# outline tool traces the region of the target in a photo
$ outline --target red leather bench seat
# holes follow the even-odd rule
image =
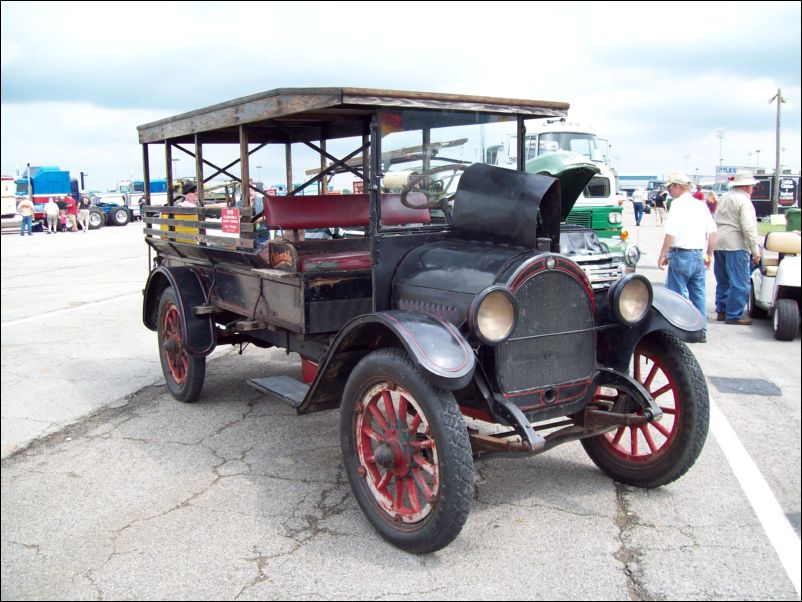
[[[369,194],[343,194],[342,195],[264,196],[264,219],[269,228],[304,229],[368,226],[370,211]],[[425,209],[411,209],[401,204],[399,194],[382,194],[382,224],[387,225],[397,225],[415,223],[430,223],[429,211]],[[410,198],[415,204],[424,203],[425,199],[421,193],[410,193]]]
[[[364,227],[369,226],[370,207],[369,194],[345,194],[341,195],[264,196],[264,219],[268,227],[288,230],[299,229]],[[300,271],[306,271],[371,269],[370,250],[327,253],[318,253],[299,257]],[[399,194],[382,194],[382,224],[387,225],[398,225],[416,223],[430,224],[431,219],[428,209],[411,209],[401,204]],[[410,198],[416,205],[426,201],[421,193],[411,193]]]

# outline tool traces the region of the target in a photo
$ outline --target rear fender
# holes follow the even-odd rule
[[[178,307],[180,316],[183,347],[191,355],[197,357],[207,356],[216,346],[214,326],[210,316],[196,316],[193,312],[194,307],[205,304],[206,297],[201,283],[190,267],[175,267],[169,268],[161,266],[153,270],[150,274],[144,291],[143,310],[143,322],[146,327],[155,332],[158,328],[158,318],[159,304],[163,290],[172,287],[179,302]]]
[[[403,349],[425,377],[436,387],[448,390],[460,390],[471,382],[475,367],[475,357],[472,350],[456,327],[449,323],[427,315],[406,311],[392,310],[384,312],[363,315],[351,321],[339,332],[321,363],[317,376],[302,406],[298,408],[299,413],[338,406],[350,372],[362,357],[377,349],[391,347]]]

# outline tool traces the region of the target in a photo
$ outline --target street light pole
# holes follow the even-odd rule
[[[723,165],[722,144],[722,140],[727,130],[723,128],[716,128],[715,133],[719,141],[719,165],[721,166]]]
[[[780,89],[778,88],[777,94],[769,100],[769,104],[777,100],[776,132],[775,167],[773,181],[773,188],[771,201],[772,205],[771,213],[774,214],[778,212],[779,190],[779,174],[781,167],[781,154],[780,138],[781,116],[781,104],[785,102]]]
[[[758,149],[755,151],[756,155],[756,170],[759,169],[759,165],[760,149]]]

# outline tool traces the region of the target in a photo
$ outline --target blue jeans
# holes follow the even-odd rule
[[[636,225],[640,225],[643,216],[644,206],[642,202],[633,202],[634,216],[635,217]]]
[[[33,235],[32,234],[32,224],[33,216],[22,216],[20,235],[24,236],[27,229],[27,231],[29,236]]]
[[[716,280],[715,305],[717,313],[725,313],[727,320],[742,318],[744,309],[747,303],[750,286],[750,253],[744,249],[735,251],[714,251],[714,272]]]
[[[703,257],[703,250],[682,250],[673,248],[668,251],[668,269],[666,283],[668,289],[678,293],[684,297],[688,298],[706,320],[705,282],[706,276],[706,270]]]

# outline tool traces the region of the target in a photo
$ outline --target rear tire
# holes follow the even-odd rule
[[[127,225],[130,221],[130,215],[129,211],[125,208],[120,207],[112,210],[109,216],[112,223],[117,226],[123,226]]]
[[[799,309],[797,302],[792,299],[779,299],[776,305],[772,321],[775,337],[778,340],[789,341],[794,339],[799,329],[800,322]]]
[[[675,337],[663,332],[655,332],[638,342],[633,359],[633,376],[647,389],[663,411],[663,419],[642,425],[624,426],[605,434],[582,440],[582,445],[595,464],[610,477],[622,483],[647,488],[657,487],[672,482],[684,474],[694,463],[701,451],[707,435],[709,420],[709,401],[707,387],[701,370],[695,358],[684,343]],[[630,399],[623,411],[635,412],[637,405]],[[600,388],[599,398],[612,399]]]
[[[162,293],[159,305],[158,320],[158,341],[161,364],[167,387],[171,394],[176,400],[184,402],[194,402],[198,397],[202,389],[205,377],[205,357],[196,357],[189,355],[183,345],[184,329],[180,315],[179,303],[175,292],[172,287],[168,287]]]

